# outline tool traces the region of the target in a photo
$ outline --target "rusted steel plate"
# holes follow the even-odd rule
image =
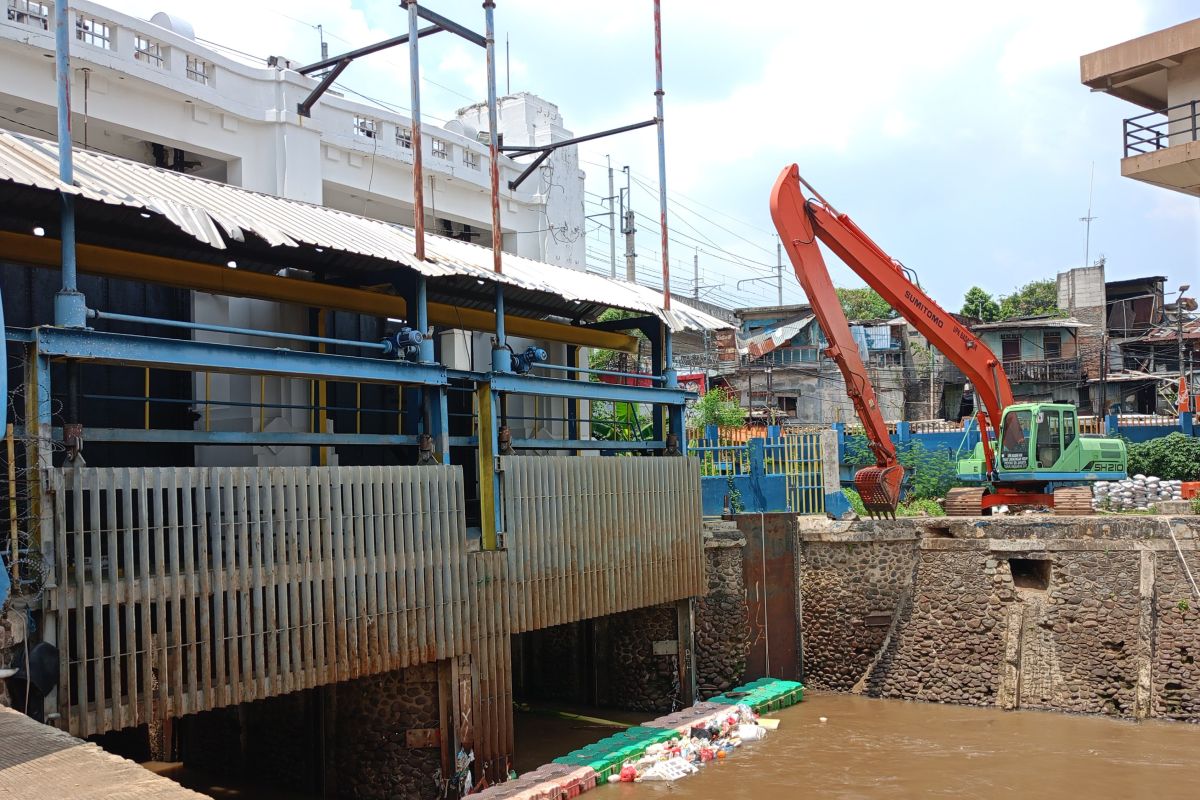
[[[343,680],[465,654],[480,641],[490,641],[494,663],[507,656],[496,636],[507,642],[507,578],[493,590],[491,615],[476,636],[469,629],[472,598],[467,573],[462,469],[446,467],[90,468],[47,471],[48,485],[54,488],[55,583],[61,589],[47,595],[47,610],[57,613],[60,654],[60,712],[71,734],[86,736]]]
[[[511,587],[514,632],[522,632],[704,594],[699,465],[695,458],[595,458],[560,456],[538,457],[502,457],[503,497]]]

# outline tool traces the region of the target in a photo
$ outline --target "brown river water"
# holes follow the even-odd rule
[[[761,742],[751,743],[689,777],[673,783],[612,784],[582,796],[596,800],[762,800],[803,797],[834,800],[926,798],[1034,800],[1045,798],[1200,800],[1200,726],[1179,723],[1126,721],[1031,711],[1003,712],[999,710],[809,693],[802,704],[770,715],[781,719],[780,727]],[[567,751],[612,734],[617,728],[534,714],[517,715],[517,768],[524,772]],[[281,800],[310,797],[266,786],[215,780],[170,764],[147,765],[219,800]],[[579,709],[589,714],[627,724],[642,721],[645,715]]]
[[[1032,711],[1004,712],[998,710],[871,699],[855,696],[810,694],[801,705],[769,715],[781,718],[781,726],[763,741],[749,744],[687,778],[673,783],[616,784],[598,791],[595,800],[725,800],[805,797],[848,800],[855,798],[1091,798],[1200,799],[1200,726],[1177,723],[1124,721]]]

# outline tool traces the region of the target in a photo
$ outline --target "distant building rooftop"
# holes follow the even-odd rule
[[[1072,317],[1056,317],[1045,315],[1031,317],[1015,318],[994,322],[977,324],[972,326],[972,330],[996,330],[1018,328],[1041,328],[1045,327],[1074,329],[1092,327]]]

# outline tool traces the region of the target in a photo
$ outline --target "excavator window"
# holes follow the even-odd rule
[[[1032,412],[1027,410],[1009,411],[1004,417],[1001,447],[1001,467],[1008,469],[1027,469],[1029,465],[1029,438],[1032,425]]]
[[[1073,442],[1077,435],[1077,426],[1076,415],[1074,411],[1067,410],[1063,412],[1063,449],[1066,450]]]
[[[1052,468],[1061,456],[1062,446],[1061,412],[1056,410],[1044,410],[1038,412],[1037,445],[1037,455],[1038,467],[1045,469]]]

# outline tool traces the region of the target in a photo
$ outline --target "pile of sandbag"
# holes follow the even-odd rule
[[[1098,481],[1093,486],[1093,507],[1097,509],[1120,510],[1149,510],[1151,506],[1161,502],[1182,499],[1182,480],[1166,480],[1153,476],[1137,474],[1129,478],[1119,481]]]

